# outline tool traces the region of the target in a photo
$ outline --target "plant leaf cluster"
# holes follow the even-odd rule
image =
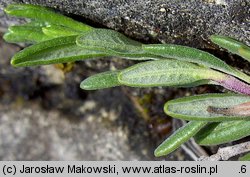
[[[23,4],[13,4],[8,6],[5,10],[7,14],[19,17],[28,18],[30,21],[25,24],[13,26],[9,27],[8,32],[4,35],[4,39],[8,42],[25,42],[32,45],[15,54],[11,60],[11,64],[17,67],[43,65],[59,63],[72,62],[79,60],[94,59],[105,56],[115,56],[123,59],[138,60],[142,62],[121,70],[103,72],[89,77],[81,82],[80,87],[86,90],[95,90],[118,86],[141,87],[156,87],[160,86],[177,87],[192,87],[206,84],[219,85],[238,94],[207,94],[187,97],[169,101],[165,104],[164,109],[165,113],[175,118],[191,121],[175,132],[160,145],[155,151],[155,156],[161,156],[166,155],[178,148],[185,142],[193,136],[200,145],[216,145],[236,140],[250,135],[250,92],[250,77],[244,73],[230,66],[218,58],[204,51],[189,47],[179,45],[167,44],[143,44],[133,40],[118,32],[111,30],[91,27],[85,24],[78,22],[60,14],[48,8],[33,5]],[[250,47],[232,38],[213,34],[210,38],[212,42],[245,59],[250,61]]]

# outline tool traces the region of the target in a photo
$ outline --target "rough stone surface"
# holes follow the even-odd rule
[[[75,14],[80,16],[90,22],[94,22],[101,25],[120,31],[131,37],[144,41],[153,42],[174,43],[196,47],[205,48],[208,41],[208,36],[212,34],[220,34],[234,37],[246,43],[250,44],[250,4],[249,0],[194,0],[190,1],[168,0],[84,0],[76,0],[74,1],[68,0],[1,0],[1,6],[14,2],[20,3],[21,2],[41,5],[55,8],[61,10],[62,12]]]
[[[85,111],[81,119],[73,121],[70,119],[76,119],[70,116],[66,116],[55,110],[43,110],[35,105],[27,105],[19,107],[0,106],[0,131],[1,135],[0,150],[0,159],[3,160],[148,160],[150,159],[148,155],[143,156],[133,151],[130,146],[127,129],[120,126],[110,126],[102,122],[109,121],[105,114],[111,118],[110,113],[116,119],[118,115],[114,112],[108,112],[103,108],[104,114],[105,115],[97,117],[97,114],[88,114],[88,111],[95,107],[95,103],[92,101],[87,101],[82,105],[81,109]],[[148,149],[145,148],[141,150],[148,153]],[[143,141],[138,139],[141,143]]]

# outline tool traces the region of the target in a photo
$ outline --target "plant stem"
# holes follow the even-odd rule
[[[250,95],[250,85],[247,84],[242,81],[241,81],[234,77],[227,75],[226,78],[218,81],[219,80],[215,81],[220,85],[232,91],[243,94]]]
[[[198,159],[198,161],[212,161],[227,160],[232,157],[243,153],[248,152],[250,151],[250,142],[246,142],[244,143],[238,144],[233,146],[223,147],[225,148],[220,148],[217,153],[209,157],[205,157],[203,156]]]

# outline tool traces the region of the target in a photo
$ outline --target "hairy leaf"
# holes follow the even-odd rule
[[[4,9],[7,14],[20,17],[35,19],[40,21],[47,22],[51,24],[55,24],[60,25],[74,29],[80,31],[85,31],[90,30],[93,28],[92,27],[76,21],[68,17],[62,15],[58,13],[56,13],[50,9],[45,7],[38,6],[29,4],[11,4],[11,5]]]
[[[52,39],[47,41],[41,42],[28,47],[14,55],[11,61],[11,64],[15,66],[27,66],[42,65],[58,63],[70,62],[78,60],[93,58],[104,56],[106,55],[100,52],[92,51],[91,51],[84,49],[80,47],[75,44],[76,36],[67,36],[69,37],[64,37]]]
[[[227,110],[241,104],[245,103],[250,102],[250,97],[245,95],[229,94],[203,94],[205,95],[200,95],[181,98],[169,101],[164,105],[164,109],[165,113],[173,117],[181,119],[190,120],[216,121],[225,121],[245,119],[249,119],[250,117],[249,115],[244,116],[237,113],[236,111],[235,114],[226,114],[222,110]],[[222,111],[215,111],[217,110],[221,110]]]
[[[105,72],[88,77],[88,78],[81,82],[80,87],[85,90],[94,90],[107,88],[112,87],[119,86],[120,84],[118,80],[118,75],[120,71],[108,71],[106,72]]]
[[[201,145],[207,145],[205,146],[216,145],[226,143],[240,139],[250,135],[250,121],[248,120],[241,120],[237,121],[228,121],[213,123],[210,124],[201,129],[195,136],[195,141]]]
[[[77,44],[82,47],[88,49],[101,51],[106,53],[111,56],[116,56],[128,58],[141,60],[157,58],[153,55],[148,54],[141,49],[141,43],[135,41],[128,38],[124,35],[118,32],[112,30],[104,29],[96,29],[83,34],[77,38]],[[160,58],[162,57],[157,57]]]
[[[124,85],[138,87],[166,86],[179,86],[179,87],[199,85],[202,84],[209,83],[210,80],[223,80],[225,77],[225,75],[219,72],[190,63],[182,61],[174,60],[158,60],[156,61],[150,61],[137,64],[126,69],[122,70],[118,77],[120,83]]]
[[[194,136],[199,130],[207,124],[207,122],[203,121],[191,121],[176,131],[169,137],[163,142],[158,146],[154,153],[155,156],[157,157],[161,156],[166,155],[172,152],[178,148],[184,143]]]
[[[178,60],[191,62],[199,64],[203,66],[218,70],[228,74],[231,75],[235,76],[249,83],[250,83],[250,77],[243,73],[228,65],[224,62],[218,58],[206,52],[193,48],[185,46],[176,45],[170,44],[149,44],[147,45],[142,45],[143,50],[151,54],[161,56],[163,57],[176,59]]]

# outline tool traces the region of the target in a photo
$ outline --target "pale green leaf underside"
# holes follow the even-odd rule
[[[222,73],[187,62],[175,60],[159,60],[155,61],[150,61],[137,64],[126,69],[122,70],[118,77],[120,83],[124,85],[136,87],[140,87],[163,86],[180,86],[178,87],[187,86],[192,86],[201,84],[208,83],[210,79],[217,80],[222,79],[225,77]]]
[[[141,49],[141,43],[138,42],[133,40],[118,32],[112,30],[104,29],[95,29],[93,30],[83,34],[77,38],[76,43],[80,46],[86,49],[95,50],[101,51],[106,53],[111,56],[116,56],[128,58],[133,59],[143,60],[148,59],[156,59],[155,55],[148,54]],[[160,58],[162,57],[157,57]]]
[[[195,141],[201,145],[207,145],[205,146],[216,145],[226,143],[240,139],[250,135],[250,120],[240,120],[238,121],[226,121],[222,122],[212,123],[206,126],[202,129],[195,135]]]
[[[118,86],[121,84],[118,81],[118,75],[120,71],[108,71],[106,72],[105,72],[91,76],[81,82],[80,87],[85,90],[94,90],[108,88]]]
[[[87,50],[80,47],[75,44],[76,36],[67,36],[69,37],[64,37],[52,39],[47,41],[41,42],[28,47],[14,55],[14,56],[11,61],[11,64],[15,66],[29,66],[40,65],[51,64],[68,62],[72,62],[78,60],[93,58],[104,56],[106,55],[100,52]]]
[[[169,101],[164,105],[164,109],[165,113],[173,117],[188,120],[194,120],[215,121],[222,121],[233,120],[246,119],[250,118],[250,117],[240,116],[226,116],[222,114],[215,113],[209,112],[207,110],[209,106],[212,106],[218,108],[226,108],[238,105],[244,103],[249,102],[250,100],[250,96],[233,94],[203,94],[205,95],[200,95],[181,98]]]

